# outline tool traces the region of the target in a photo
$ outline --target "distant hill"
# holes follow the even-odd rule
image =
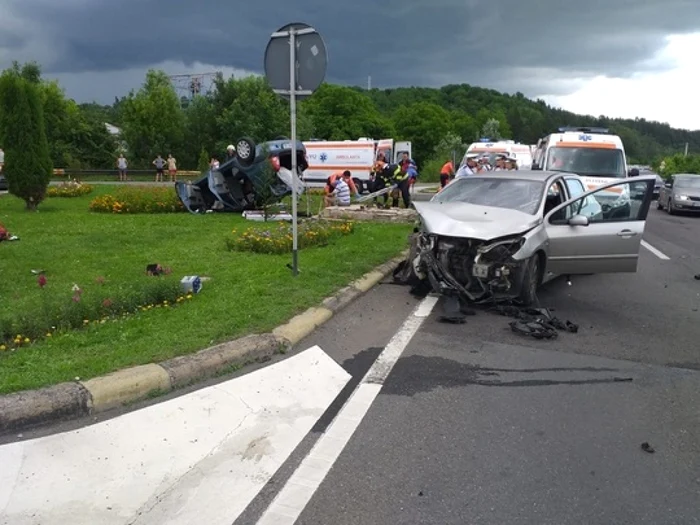
[[[456,115],[464,113],[477,121],[480,113],[499,114],[506,119],[513,140],[533,144],[540,138],[562,126],[589,126],[606,127],[622,137],[628,157],[635,162],[650,163],[662,157],[684,151],[687,142],[691,153],[700,153],[700,132],[676,129],[667,124],[643,119],[616,119],[603,116],[580,115],[547,105],[544,101],[527,99],[522,93],[510,95],[493,90],[463,84],[445,86],[441,88],[408,88],[360,90],[369,95],[383,114],[390,115],[399,107],[422,102],[434,103]]]

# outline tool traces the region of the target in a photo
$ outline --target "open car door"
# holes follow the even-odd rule
[[[654,175],[624,179],[595,188],[558,206],[545,216],[545,227],[549,242],[547,271],[560,275],[568,275],[600,273],[636,272],[643,233],[652,197],[655,180]],[[610,191],[621,196],[613,202],[609,199]]]

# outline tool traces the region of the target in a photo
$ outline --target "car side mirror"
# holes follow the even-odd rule
[[[568,222],[569,226],[587,226],[589,225],[589,221],[588,217],[578,214],[580,215],[575,215],[570,218]]]
[[[671,188],[672,186],[673,185],[669,182],[666,182],[665,185],[666,188]]]

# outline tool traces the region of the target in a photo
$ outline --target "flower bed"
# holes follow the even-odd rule
[[[279,254],[291,252],[293,246],[292,225],[288,223],[279,223],[275,226],[265,225],[250,227],[241,232],[234,230],[226,240],[227,249],[231,251],[243,251],[267,254]],[[304,248],[327,245],[336,238],[348,235],[354,232],[354,224],[348,221],[338,222],[328,221],[311,220],[298,223],[298,248]]]
[[[47,190],[47,197],[79,197],[90,193],[93,191],[94,187],[90,185],[81,183],[80,181],[74,180],[68,180],[58,185],[50,186]]]
[[[105,291],[103,278],[98,278],[95,284],[85,289],[76,284],[69,290],[62,292],[53,291],[47,278],[42,274],[37,277],[37,284],[42,290],[41,301],[32,312],[13,312],[0,319],[0,351],[12,351],[28,345],[37,340],[91,325],[115,322],[125,317],[158,308],[172,308],[193,298],[192,294],[182,294],[179,281],[165,277],[139,279],[130,287],[120,287],[119,290]]]
[[[169,187],[131,186],[118,188],[114,194],[108,194],[97,197],[91,201],[89,206],[91,211],[103,213],[129,214],[148,213],[169,213],[186,211],[173,188]]]

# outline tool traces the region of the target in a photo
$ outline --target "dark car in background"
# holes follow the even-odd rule
[[[700,213],[700,174],[676,174],[669,179],[662,187],[657,203],[657,209],[664,209],[671,215],[680,212],[689,212]]]
[[[657,174],[650,168],[646,166],[630,166],[630,169],[628,173],[629,177],[639,176],[656,175],[656,181],[654,187],[652,199],[654,200],[658,200],[660,193],[661,188],[664,184],[664,180],[661,176]]]
[[[4,176],[0,172],[0,191],[6,191],[8,190],[8,186],[7,181]]]
[[[218,169],[211,169],[201,178],[194,182],[179,182],[175,184],[177,193],[184,206],[192,213],[204,213],[210,211],[242,212],[255,209],[261,205],[261,199],[280,199],[292,193],[293,176],[297,177],[297,188],[298,194],[304,193],[305,185],[300,176],[308,167],[305,147],[299,140],[294,149],[291,140],[285,137],[279,137],[272,141],[256,144],[252,139],[245,137],[238,140],[235,147],[237,153],[234,157],[220,165]],[[291,173],[293,151],[297,160],[297,175]],[[270,173],[275,175],[272,179]]]

